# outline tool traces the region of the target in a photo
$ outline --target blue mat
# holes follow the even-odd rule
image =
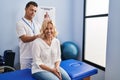
[[[70,76],[72,80],[82,80],[82,79],[93,75],[97,73],[98,71],[96,68],[83,62],[77,60],[71,59],[67,60],[62,61],[60,66],[64,69],[66,70],[66,71]],[[17,70],[12,72],[0,73],[0,80],[36,80],[32,77],[31,73],[31,69],[24,69],[22,70]]]
[[[68,73],[72,80],[81,80],[85,78],[93,75],[97,73],[98,72],[97,68],[94,67],[83,62],[77,60],[71,59],[67,60],[65,60],[61,62],[61,67],[66,70],[67,74]]]
[[[36,79],[32,78],[31,71],[31,69],[25,69],[21,70],[17,70],[12,72],[0,73],[0,80],[34,80]]]

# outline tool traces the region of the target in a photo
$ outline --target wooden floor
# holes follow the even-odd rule
[[[90,80],[90,77],[86,77],[88,78],[84,78],[83,80]]]

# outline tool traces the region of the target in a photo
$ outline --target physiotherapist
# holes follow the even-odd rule
[[[31,50],[31,42],[35,40],[35,39],[39,37],[40,32],[39,30],[40,24],[38,23],[34,20],[33,19],[36,13],[38,8],[38,4],[36,2],[32,1],[31,1],[27,3],[25,9],[25,14],[23,18],[17,22],[16,30],[17,32],[17,36],[19,37],[19,41],[20,55],[20,68],[22,69],[31,68],[32,64],[31,66],[32,61]]]

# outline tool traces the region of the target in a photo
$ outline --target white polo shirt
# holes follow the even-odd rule
[[[18,37],[23,36],[21,35],[26,35],[31,36],[36,35],[40,33],[40,24],[34,21],[33,20],[33,24],[31,24],[31,22],[24,18],[21,19],[21,20],[17,22],[17,28],[16,26],[17,35]],[[19,42],[20,52],[20,61],[24,60],[22,61],[26,60],[27,61],[28,60],[29,62],[29,59],[32,59],[31,52],[31,42],[24,43],[19,37]],[[33,29],[28,25],[33,25],[34,23],[34,32],[33,34]]]
[[[32,48],[33,63],[32,66],[32,73],[41,72],[39,71],[44,71],[39,65],[43,64],[51,68],[54,68],[55,66],[55,62],[60,61],[61,61],[61,56],[60,43],[58,39],[54,38],[52,41],[51,45],[50,46],[44,41],[40,38],[39,38],[35,40],[34,40]]]

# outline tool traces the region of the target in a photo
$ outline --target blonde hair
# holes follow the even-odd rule
[[[44,38],[45,38],[45,33],[44,32],[45,30],[48,26],[48,24],[52,24],[53,28],[53,37],[57,37],[58,31],[57,33],[56,28],[52,22],[52,20],[44,20],[42,24],[42,26],[40,30],[41,37]]]

